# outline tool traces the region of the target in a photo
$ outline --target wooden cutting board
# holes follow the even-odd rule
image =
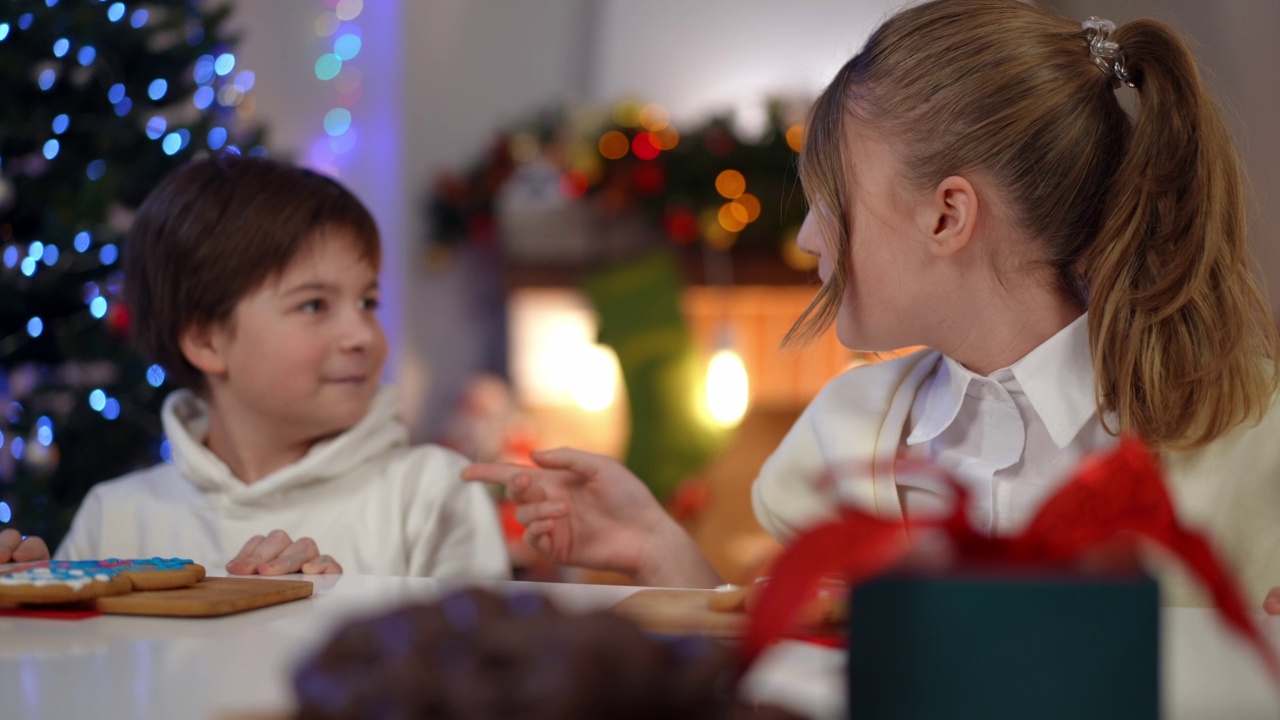
[[[738,612],[723,612],[710,610],[707,605],[709,596],[715,591],[706,590],[647,589],[634,593],[615,605],[612,609],[635,622],[649,632],[673,635],[696,635],[709,637],[735,639],[742,637],[746,626],[746,614]]]
[[[102,613],[115,614],[182,617],[217,617],[305,598],[312,595],[314,586],[310,581],[288,580],[268,580],[248,578],[206,578],[195,585],[178,589],[154,591],[138,591],[122,595],[100,598],[94,601],[95,608]]]

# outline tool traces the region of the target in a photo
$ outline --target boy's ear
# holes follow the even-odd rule
[[[222,341],[223,329],[219,323],[192,324],[183,330],[179,338],[179,347],[184,356],[190,364],[206,375],[219,375],[226,372],[227,365],[223,350],[224,345]]]
[[[972,238],[977,224],[979,207],[977,193],[973,185],[966,178],[959,176],[949,176],[941,181],[930,196],[926,197],[921,204],[918,219],[931,253],[938,257],[949,256],[967,246]]]

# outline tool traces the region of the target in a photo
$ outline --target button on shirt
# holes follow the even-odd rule
[[[979,376],[945,355],[925,381],[912,406],[905,443],[907,456],[925,459],[954,475],[969,490],[970,516],[978,530],[994,535],[1015,534],[1026,526],[1042,503],[1069,477],[1085,456],[1114,446],[1116,439],[1106,432],[1096,414],[1093,385],[1094,377],[1087,337],[1087,316],[1083,315],[1015,363],[985,376]],[[899,473],[897,481],[907,517],[947,512],[953,501],[951,492],[936,478],[920,473]]]

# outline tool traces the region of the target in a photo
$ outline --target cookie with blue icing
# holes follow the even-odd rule
[[[52,604],[82,601],[139,590],[163,590],[190,586],[200,581],[205,575],[204,568],[190,560],[178,558],[122,559],[110,558],[105,560],[49,561],[22,565],[0,575],[0,604]]]

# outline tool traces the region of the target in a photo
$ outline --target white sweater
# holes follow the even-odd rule
[[[898,485],[890,462],[899,453],[913,401],[941,357],[936,351],[925,350],[897,359],[853,369],[833,378],[806,409],[762,469],[752,489],[755,513],[766,530],[786,544],[813,522],[835,517],[832,497],[813,481],[829,469],[868,468],[870,482],[837,484],[842,498],[887,519],[903,519]],[[1276,397],[1262,422],[1238,427],[1201,450],[1163,454],[1166,482],[1182,523],[1206,533],[1239,579],[1250,607],[1259,607],[1269,587],[1280,586],[1280,397]],[[1206,605],[1208,601],[1181,571],[1162,566],[1162,600],[1169,605]],[[874,458],[881,472],[868,467]]]
[[[206,405],[189,391],[176,391],[165,400],[162,417],[173,461],[96,485],[85,499],[55,557],[74,560],[113,557],[183,556],[220,570],[251,536],[282,528],[294,539],[310,537],[348,573],[501,579],[509,577],[509,563],[494,504],[483,486],[463,483],[459,472],[468,463],[462,456],[438,446],[409,447],[407,430],[397,418],[393,390],[382,388],[364,419],[342,434],[313,446],[302,459],[250,485],[241,481],[203,444],[208,422]]]

